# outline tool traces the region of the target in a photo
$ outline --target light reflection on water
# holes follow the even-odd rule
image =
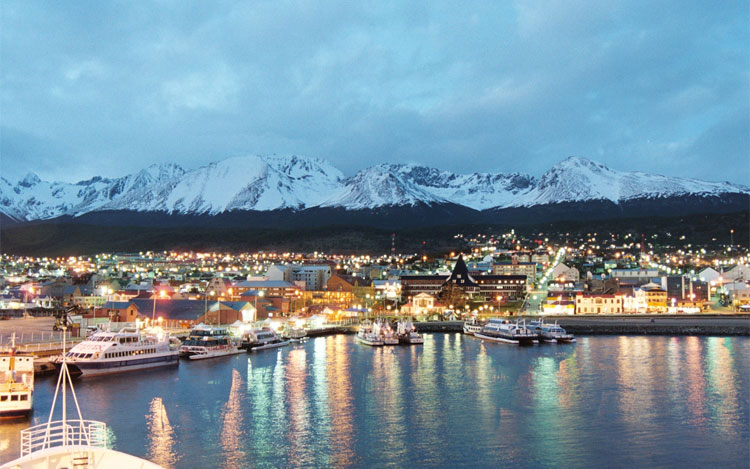
[[[75,386],[85,419],[107,421],[115,449],[148,458],[167,467],[467,467],[633,466],[637,467],[690,466],[746,467],[750,456],[749,404],[750,338],[649,337],[581,337],[578,344],[519,347],[487,343],[459,334],[426,334],[424,346],[373,348],[356,343],[351,336],[331,336],[280,349],[180,365],[175,369],[79,380]],[[0,462],[18,456],[19,433],[28,423],[0,423]],[[32,424],[45,422],[56,380],[38,378]]]

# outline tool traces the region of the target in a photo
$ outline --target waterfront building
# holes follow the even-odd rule
[[[648,283],[635,290],[636,297],[639,297],[639,301],[646,303],[648,312],[665,312],[667,309],[667,291],[657,284],[653,283]]]
[[[619,294],[612,294],[590,293],[578,292],[575,297],[575,310],[576,314],[622,314],[624,310],[623,296]]]
[[[443,314],[446,308],[444,304],[438,301],[434,296],[424,293],[420,293],[411,298],[411,300],[401,307],[401,313],[405,315],[420,316],[428,316],[434,314]]]

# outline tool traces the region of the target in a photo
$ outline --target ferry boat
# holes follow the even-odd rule
[[[192,360],[212,358],[216,357],[239,354],[240,350],[229,335],[227,329],[203,325],[199,324],[191,330],[188,337],[182,344],[179,349],[179,353],[181,357],[186,357]]]
[[[125,328],[117,332],[98,332],[76,345],[67,352],[64,357],[73,373],[78,373],[84,376],[92,376],[166,366],[179,365],[179,351],[175,342],[161,331],[154,330],[147,332],[142,332],[134,328]],[[59,356],[54,362],[58,367],[64,362]]]
[[[13,334],[10,355],[0,356],[0,419],[26,417],[30,415],[33,407],[34,373],[34,357],[16,355],[15,334]]]
[[[474,335],[482,330],[484,324],[480,322],[475,318],[472,318],[464,322],[463,327],[463,333],[469,335]]]
[[[543,320],[529,321],[529,329],[537,333],[539,340],[550,343],[575,343],[576,341],[574,335],[566,332],[565,329],[558,325],[557,321],[553,324],[544,323]]]
[[[360,326],[360,327],[356,337],[358,341],[364,344],[372,346],[380,346],[384,345],[383,341],[380,335],[373,330],[373,326],[368,324],[364,324]]]
[[[401,344],[414,345],[423,344],[424,340],[422,336],[418,333],[412,322],[408,319],[404,319],[406,320],[399,321],[397,327],[397,335]]]
[[[21,440],[20,457],[2,465],[0,469],[78,468],[102,468],[106,467],[152,469],[163,469],[162,467],[147,460],[107,448],[108,438],[106,424],[98,421],[84,420],[75,393],[67,364],[67,357],[63,355],[49,418],[46,423],[34,426],[21,431]],[[69,385],[78,415],[78,419],[67,419],[67,408],[67,385]],[[52,421],[56,402],[62,402],[62,420]],[[62,398],[58,401],[61,385],[62,383]]]
[[[485,340],[522,345],[530,345],[538,342],[537,334],[526,328],[525,321],[512,323],[506,320],[496,318],[492,318],[482,329],[481,331],[474,334],[478,338]]]
[[[389,323],[381,322],[376,322],[373,326],[373,332],[378,335],[382,341],[383,345],[397,345],[400,343],[399,338],[394,332]]]
[[[272,329],[268,327],[265,327],[260,329],[254,329],[247,332],[242,341],[241,348],[245,349],[249,352],[253,351],[257,351],[285,346],[289,344],[289,340],[284,340]]]

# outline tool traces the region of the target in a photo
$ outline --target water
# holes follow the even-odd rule
[[[524,347],[487,343],[457,334],[426,334],[424,346],[375,348],[357,344],[352,336],[331,336],[280,349],[197,362],[183,361],[178,368],[78,380],[75,387],[85,418],[106,421],[114,449],[145,457],[168,467],[539,467],[748,467],[750,456],[750,338],[648,337],[581,337],[576,345],[548,345]],[[30,423],[0,424],[0,462],[18,457],[18,432]],[[46,421],[55,383],[54,379],[37,379],[33,425]]]

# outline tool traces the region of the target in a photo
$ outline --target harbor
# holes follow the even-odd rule
[[[424,333],[424,344],[417,347],[369,347],[360,345],[352,335],[337,334],[258,353],[235,355],[149,370],[73,380],[84,418],[106,422],[111,448],[170,468],[218,466],[226,467],[365,466],[433,467],[442,466],[481,467],[502,465],[506,467],[607,465],[614,460],[640,467],[660,467],[668,460],[687,465],[740,466],[746,462],[748,383],[742,372],[750,367],[750,339],[743,337],[578,336],[578,344],[517,347],[484,342],[459,333]],[[37,379],[34,412],[27,422],[0,425],[0,439],[7,442],[0,450],[2,463],[18,456],[19,430],[46,421],[55,387],[54,376]],[[710,397],[710,406],[691,405]],[[483,449],[467,453],[466,447]]]

